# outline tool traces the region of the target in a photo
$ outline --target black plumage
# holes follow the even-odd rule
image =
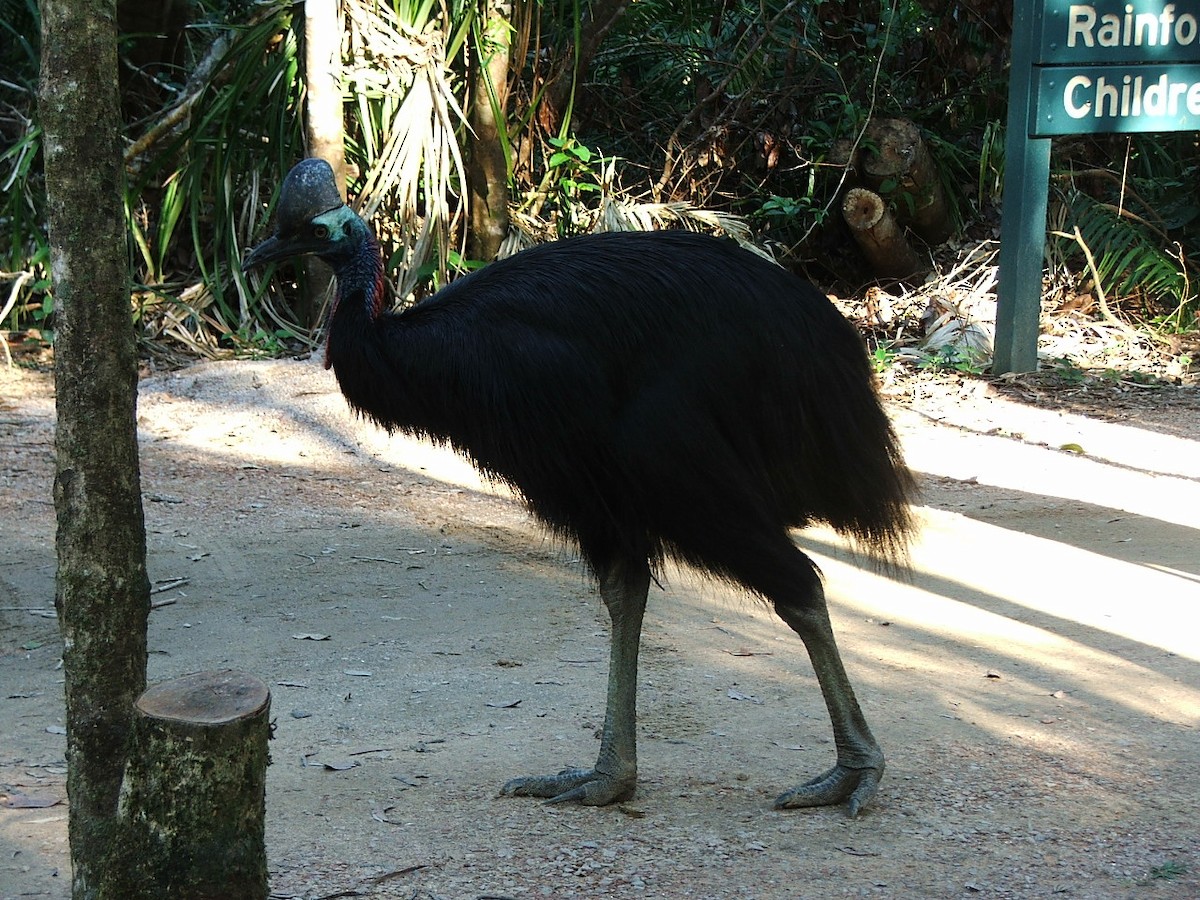
[[[869,364],[858,333],[814,287],[732,242],[686,232],[598,234],[539,245],[458,280],[401,313],[384,309],[379,248],[365,223],[338,199],[328,167],[319,160],[304,160],[283,184],[276,234],[249,254],[245,267],[304,253],[318,254],[335,268],[339,296],[330,315],[326,356],[350,405],[384,427],[447,442],[488,475],[512,485],[540,520],[577,545],[596,577],[614,625],[607,716],[596,768],[513,780],[505,792],[603,804],[631,795],[636,780],[635,693],[638,637],[651,574],[669,555],[763,596],[805,641],[833,720],[839,760],[831,771],[779,797],[778,806],[805,806],[847,801],[852,814],[875,793],[884,759],[861,714],[836,650],[817,569],[789,538],[788,528],[824,521],[890,562],[901,561],[911,525],[908,504],[913,484],[875,390]]]

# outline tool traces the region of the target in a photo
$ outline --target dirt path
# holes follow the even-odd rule
[[[351,419],[329,376],[310,362],[207,364],[143,381],[140,412],[151,578],[168,589],[151,617],[151,680],[209,668],[244,668],[270,683],[278,727],[267,794],[273,898],[717,898],[948,897],[1200,898],[1200,397],[1195,387],[1096,399],[1017,385],[1006,399],[981,381],[916,386],[893,409],[912,465],[924,476],[926,521],[910,583],[894,583],[857,567],[834,536],[815,530],[799,537],[824,569],[846,663],[890,764],[879,798],[854,822],[835,810],[773,813],[773,796],[828,766],[833,752],[825,712],[801,644],[763,609],[723,588],[677,572],[652,597],[646,621],[640,714],[641,785],[636,801],[617,808],[548,807],[494,795],[507,777],[592,762],[602,713],[607,637],[605,614],[574,557],[546,540],[515,503],[480,484],[463,463]],[[0,374],[0,866],[0,897],[67,898],[66,806],[7,808],[2,803],[62,801],[65,781],[58,638],[53,617],[52,398],[47,376],[12,370]]]

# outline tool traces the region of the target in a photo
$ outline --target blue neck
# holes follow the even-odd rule
[[[355,216],[350,232],[339,242],[336,253],[329,254],[324,257],[334,270],[338,285],[338,303],[334,306],[333,316],[337,313],[346,300],[346,306],[358,306],[354,311],[346,308],[345,312],[364,313],[372,320],[377,318],[382,310],[384,301],[383,282],[383,264],[381,250],[378,242],[365,223]]]

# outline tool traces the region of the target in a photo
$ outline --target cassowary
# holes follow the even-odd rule
[[[613,623],[606,714],[595,767],[509,780],[501,793],[601,805],[631,797],[636,783],[636,677],[641,625],[651,579],[668,556],[743,587],[768,601],[806,645],[831,718],[837,755],[835,767],[778,797],[777,808],[845,803],[852,816],[875,794],[885,759],[865,720],[836,648],[818,569],[790,538],[787,529],[824,521],[888,562],[902,562],[912,523],[908,504],[914,485],[879,399],[860,336],[819,291],[774,264],[723,239],[677,231],[595,234],[537,246],[478,270],[403,311],[385,310],[380,247],[367,226],[340,198],[328,164],[308,158],[288,173],[279,198],[275,233],[246,256],[244,268],[311,253],[333,266],[339,292],[329,315],[326,357],[350,406],[388,430],[424,436],[464,454],[487,476],[512,485],[538,520],[579,547]]]

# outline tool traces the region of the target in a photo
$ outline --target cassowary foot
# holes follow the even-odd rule
[[[883,766],[881,762],[877,767],[852,768],[839,764],[823,774],[780,795],[773,806],[779,809],[835,805],[845,802],[848,815],[853,818],[874,797],[883,774]]]
[[[599,806],[630,799],[633,795],[636,787],[636,775],[616,776],[590,769],[566,769],[555,775],[518,777],[506,782],[500,790],[500,794],[506,796],[526,796],[546,798],[547,803],[579,802],[584,805]]]

